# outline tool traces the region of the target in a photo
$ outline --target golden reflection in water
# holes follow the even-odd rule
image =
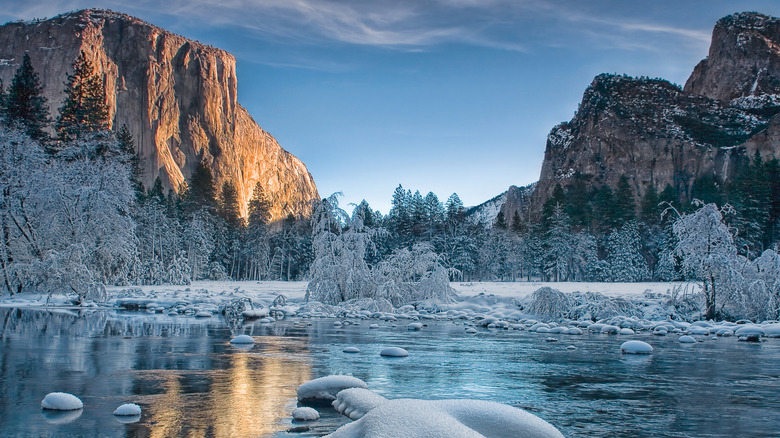
[[[226,352],[227,369],[199,371],[165,370],[156,371],[152,374],[164,376],[164,394],[144,398],[148,403],[146,410],[148,416],[142,420],[149,428],[151,437],[263,437],[286,428],[280,421],[291,417],[291,411],[295,404],[298,386],[312,378],[305,341],[280,337],[264,337],[249,351],[231,349]],[[188,377],[209,380],[209,393],[186,393],[181,380]]]

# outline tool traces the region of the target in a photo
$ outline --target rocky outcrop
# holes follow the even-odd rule
[[[535,183],[524,187],[510,186],[508,190],[497,196],[477,206],[467,209],[467,217],[471,222],[479,224],[487,228],[491,227],[495,224],[498,213],[502,212],[507,223],[507,225],[511,225],[515,212],[519,215],[522,221],[527,221],[528,210],[531,197],[535,187]]]
[[[0,28],[0,78],[6,84],[10,82],[25,52],[29,53],[33,65],[43,81],[53,120],[64,99],[64,82],[73,62],[81,51],[85,52],[104,80],[112,122],[115,127],[126,125],[134,137],[142,165],[144,182],[149,187],[159,175],[166,188],[177,188],[186,181],[199,163],[204,162],[211,166],[218,189],[224,181],[232,181],[238,190],[243,214],[257,182],[261,182],[272,205],[271,214],[274,220],[290,215],[308,215],[311,203],[318,195],[313,179],[301,161],[283,149],[271,135],[260,127],[237,101],[236,59],[229,53],[179,36],[124,14],[98,10],[85,10],[61,15],[45,21],[8,23]]]
[[[695,181],[703,177],[714,177],[715,181],[727,181],[743,158],[758,150],[764,158],[780,158],[780,54],[780,20],[754,13],[734,14],[719,21],[715,29],[709,58],[699,63],[684,89],[663,80],[611,75],[598,75],[585,92],[578,111],[572,119],[553,128],[548,137],[540,178],[532,199],[532,217],[539,218],[543,204],[558,183],[564,188],[576,182],[596,188],[605,185],[615,188],[621,176],[626,176],[638,199],[652,186],[660,192],[669,185],[683,198],[689,198]]]
[[[739,13],[725,17],[717,22],[714,28],[708,57],[697,65],[684,87],[685,92],[700,95],[727,102],[740,97],[780,94],[780,19],[756,13]]]

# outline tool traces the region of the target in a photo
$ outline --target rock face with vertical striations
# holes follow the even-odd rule
[[[242,214],[257,182],[261,183],[271,204],[272,221],[291,215],[308,215],[312,200],[318,199],[317,189],[309,172],[300,160],[282,148],[272,136],[261,128],[237,101],[236,59],[227,52],[176,35],[127,15],[104,10],[83,10],[40,21],[7,23],[0,28],[0,78],[6,84],[10,83],[26,50],[43,83],[53,120],[64,99],[64,83],[74,61],[81,51],[85,52],[104,80],[112,125],[116,127],[127,126],[134,138],[141,161],[144,183],[148,188],[159,175],[165,188],[176,189],[186,181],[199,163],[204,162],[211,167],[218,190],[225,181],[234,182],[239,194]]]
[[[558,183],[564,188],[575,183],[593,187],[607,185],[614,188],[621,176],[626,176],[638,199],[652,186],[660,192],[669,185],[684,199],[690,199],[694,183],[702,177],[724,182],[731,177],[741,161],[759,151],[764,158],[780,157],[780,19],[753,13],[741,13],[722,18],[715,27],[709,57],[698,64],[683,89],[664,80],[611,75],[598,75],[586,90],[578,111],[572,119],[553,128],[548,137],[541,173],[531,203],[532,216],[539,218],[543,204]]]

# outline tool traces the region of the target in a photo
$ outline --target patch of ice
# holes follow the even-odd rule
[[[66,411],[79,409],[83,409],[83,403],[79,398],[72,394],[61,392],[52,392],[45,396],[41,403],[41,408],[52,410],[61,410]]]
[[[141,415],[142,410],[140,406],[136,404],[132,403],[128,403],[118,406],[112,415],[121,416],[132,416]]]
[[[632,340],[624,342],[621,346],[620,349],[622,353],[635,354],[647,354],[652,353],[653,347],[649,344],[645,342],[636,340]]]
[[[312,421],[316,420],[320,418],[319,412],[315,409],[310,407],[296,407],[292,412],[293,419],[297,421]]]
[[[330,402],[336,399],[336,394],[345,389],[350,388],[367,388],[367,384],[363,381],[355,377],[342,375],[331,375],[311,380],[299,386],[297,393],[297,397],[300,402],[308,403],[317,402]]]
[[[380,353],[381,356],[390,357],[404,357],[408,356],[408,351],[402,348],[398,347],[385,347]]]

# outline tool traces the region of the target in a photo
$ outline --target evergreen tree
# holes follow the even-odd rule
[[[546,229],[551,225],[549,220],[558,207],[565,209],[566,201],[565,192],[560,184],[556,184],[553,189],[552,195],[547,199],[543,205],[542,212],[542,226]]]
[[[661,218],[661,214],[663,210],[662,206],[660,206],[660,198],[655,187],[651,185],[649,186],[644,195],[641,202],[640,213],[640,217],[641,221],[649,225],[656,225],[660,224]]]
[[[503,211],[499,211],[497,214],[496,219],[494,225],[495,228],[502,230],[507,230],[508,226]]]
[[[211,169],[205,162],[201,162],[196,167],[190,179],[189,184],[186,190],[186,195],[182,197],[184,204],[184,212],[190,214],[199,209],[205,209],[213,214],[216,213],[216,192]]]
[[[611,187],[604,185],[595,192],[593,201],[594,209],[594,225],[598,233],[604,234],[608,233],[619,225],[616,218],[615,203],[615,197]]]
[[[231,230],[238,230],[245,224],[240,214],[240,208],[238,196],[238,192],[232,182],[226,179],[222,186],[219,199],[219,214],[226,222]]]
[[[448,199],[445,205],[445,207],[447,214],[447,219],[450,221],[462,221],[465,217],[465,209],[463,204],[459,197],[456,193],[453,193]]]
[[[66,99],[59,111],[60,114],[56,124],[56,128],[60,138],[67,141],[77,138],[82,134],[107,130],[109,126],[109,113],[106,103],[105,91],[102,80],[94,71],[91,62],[86,58],[86,54],[82,51],[73,65],[73,73],[68,75],[65,89]]]
[[[411,231],[412,223],[410,201],[410,195],[403,188],[400,183],[393,193],[391,210],[388,215],[390,229],[397,234],[401,236],[407,236]]]
[[[4,120],[7,125],[20,127],[27,135],[36,140],[45,139],[46,135],[44,129],[48,123],[48,110],[45,98],[42,94],[43,88],[37,73],[33,69],[29,55],[25,53],[22,64],[17,71],[8,90],[8,95],[5,100],[5,107]]]
[[[143,173],[140,164],[140,155],[135,150],[135,142],[133,137],[126,125],[123,124],[119,131],[116,134],[117,140],[119,144],[119,149],[130,158],[131,172],[131,180],[135,189],[137,198],[140,199],[144,196],[145,189],[142,181]],[[162,191],[160,188],[160,195],[162,195]]]
[[[520,234],[525,232],[527,227],[526,226],[517,210],[515,210],[512,216],[511,225],[511,231],[515,233]]]
[[[621,226],[627,222],[635,219],[636,213],[636,207],[634,194],[631,188],[627,177],[624,175],[619,178],[615,193],[614,218],[614,226],[617,227]]]

